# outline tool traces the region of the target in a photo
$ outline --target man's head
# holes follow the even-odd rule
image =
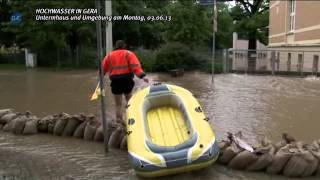
[[[126,44],[125,41],[121,40],[117,40],[115,45],[115,49],[125,49],[126,48]]]

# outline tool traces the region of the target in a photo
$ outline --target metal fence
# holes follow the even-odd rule
[[[0,64],[24,64],[25,62],[25,56],[24,51],[19,51],[21,50],[13,52],[0,53]]]
[[[280,75],[293,75],[302,76],[311,75],[320,76],[319,69],[320,69],[320,65],[319,61],[320,51],[305,51],[283,50],[244,50],[232,49],[228,51],[228,57],[225,61],[226,66],[226,72],[241,73],[263,74]]]

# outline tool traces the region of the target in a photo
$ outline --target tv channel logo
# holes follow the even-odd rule
[[[19,12],[14,12],[11,16],[11,18],[10,19],[13,24],[20,24],[22,20],[22,14]]]

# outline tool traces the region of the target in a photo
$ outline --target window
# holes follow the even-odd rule
[[[295,17],[296,1],[294,0],[290,0],[288,1],[289,5],[288,7],[289,13],[289,22],[288,20],[289,26],[289,32],[293,32],[293,31],[295,27]]]

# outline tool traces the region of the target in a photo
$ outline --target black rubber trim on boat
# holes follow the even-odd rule
[[[136,122],[135,121],[133,118],[129,118],[131,119],[128,119],[128,125],[132,125]]]
[[[199,106],[195,108],[195,111],[201,113],[199,112],[203,112],[200,106]]]

